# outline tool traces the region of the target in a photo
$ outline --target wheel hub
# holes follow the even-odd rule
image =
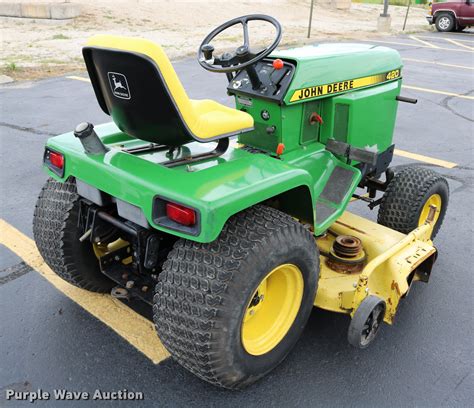
[[[433,221],[433,225],[436,225],[438,219],[440,215],[442,204],[442,200],[440,194],[432,194],[425,203],[422,209],[419,217],[418,226],[420,226],[424,224],[428,218],[431,206],[436,206],[436,210]]]
[[[261,282],[255,291],[246,309],[242,323],[241,333],[242,345],[249,354],[256,355],[261,355],[270,351],[279,344],[291,327],[298,313],[303,296],[304,283],[302,274],[299,268],[292,264],[283,264],[272,270]]]
[[[365,346],[371,342],[377,333],[378,330],[383,318],[383,306],[377,305],[370,314],[363,328],[361,335],[361,345]]]
[[[450,20],[448,18],[444,17],[442,17],[439,22],[439,24],[440,28],[445,29],[447,29],[448,28],[450,24]]]

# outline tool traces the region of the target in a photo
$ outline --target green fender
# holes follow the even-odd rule
[[[159,230],[198,242],[210,242],[216,239],[229,217],[253,205],[272,199],[269,203],[278,207],[292,215],[314,225],[315,215],[315,202],[325,185],[333,169],[337,166],[346,168],[354,173],[352,185],[336,214],[342,213],[360,178],[358,170],[346,165],[324,149],[324,145],[315,143],[297,154],[288,153],[279,159],[265,154],[252,153],[234,146],[221,157],[188,166],[168,168],[158,163],[168,160],[164,152],[133,154],[124,152],[120,149],[143,145],[142,141],[130,138],[120,132],[113,123],[95,127],[96,132],[110,149],[105,155],[89,156],[85,154],[82,146],[71,132],[49,139],[46,146],[65,154],[65,170],[62,178],[47,170],[50,175],[59,181],[74,177],[110,195],[140,208],[151,226]],[[193,208],[200,212],[201,229],[198,235],[192,236],[182,232],[170,230],[153,222],[152,206],[155,195]],[[195,153],[214,148],[209,144],[193,143],[183,147],[181,154],[185,154],[189,148]],[[328,226],[316,225],[314,233],[321,233]]]

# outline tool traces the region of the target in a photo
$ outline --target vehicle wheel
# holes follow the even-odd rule
[[[98,260],[94,252],[92,244],[88,241],[80,242],[79,238],[81,234],[77,227],[78,221],[78,197],[74,178],[61,183],[50,178],[45,184],[40,194],[35,207],[33,222],[33,233],[36,244],[40,253],[47,264],[55,273],[68,282],[78,287],[96,292],[109,292],[116,285],[101,273]]]
[[[386,305],[384,300],[376,296],[370,295],[364,299],[357,309],[350,323],[348,331],[348,341],[352,346],[363,349],[368,347],[375,338],[385,315]]]
[[[319,253],[312,233],[291,217],[273,208],[257,205],[234,216],[227,222],[218,238],[213,243],[203,244],[182,239],[176,242],[165,263],[156,286],[153,311],[156,328],[162,342],[177,362],[199,377],[215,385],[233,389],[242,388],[254,382],[281,363],[300,337],[313,306],[319,270]]]
[[[428,217],[430,205],[436,205],[437,209],[434,220],[435,224],[433,230],[432,237],[434,238],[438,232],[445,216],[449,199],[449,187],[445,178],[430,170],[420,167],[407,167],[396,174],[390,182],[382,198],[382,202],[378,214],[378,223],[406,234],[424,223]]]
[[[454,30],[455,26],[455,22],[454,17],[452,14],[448,13],[440,13],[436,18],[435,23],[436,29],[440,32],[449,32]]]

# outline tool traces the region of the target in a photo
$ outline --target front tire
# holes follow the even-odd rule
[[[215,385],[233,389],[241,388],[254,382],[281,363],[300,337],[313,306],[319,270],[319,253],[312,234],[293,218],[273,208],[258,205],[233,216],[226,224],[217,240],[208,244],[202,244],[182,239],[176,242],[165,263],[156,288],[154,300],[154,319],[160,339],[177,362],[199,377]]]
[[[434,219],[434,226],[432,234],[432,239],[436,236],[441,226],[445,216],[449,199],[449,186],[445,178],[434,172],[428,169],[420,167],[407,167],[396,174],[390,182],[382,198],[382,202],[379,209],[378,216],[378,223],[398,231],[406,234],[424,223],[428,216],[430,205],[436,205],[437,208]]]
[[[50,177],[46,182],[37,200],[33,220],[33,236],[39,251],[46,263],[55,273],[68,282],[80,288],[95,292],[108,293],[115,286],[111,280],[101,273],[98,260],[89,241],[79,242],[80,232],[78,228],[79,198],[77,193],[75,179],[69,179],[64,182],[58,182]]]
[[[456,23],[453,15],[449,13],[440,13],[436,18],[435,23],[436,29],[440,32],[450,32],[454,30]]]

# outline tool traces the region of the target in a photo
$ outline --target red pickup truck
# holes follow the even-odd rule
[[[426,17],[430,25],[431,24],[435,24],[436,29],[441,32],[456,31],[461,31],[466,27],[474,25],[474,7],[473,0],[447,0],[449,1],[438,3],[432,3],[430,10],[430,14]]]

